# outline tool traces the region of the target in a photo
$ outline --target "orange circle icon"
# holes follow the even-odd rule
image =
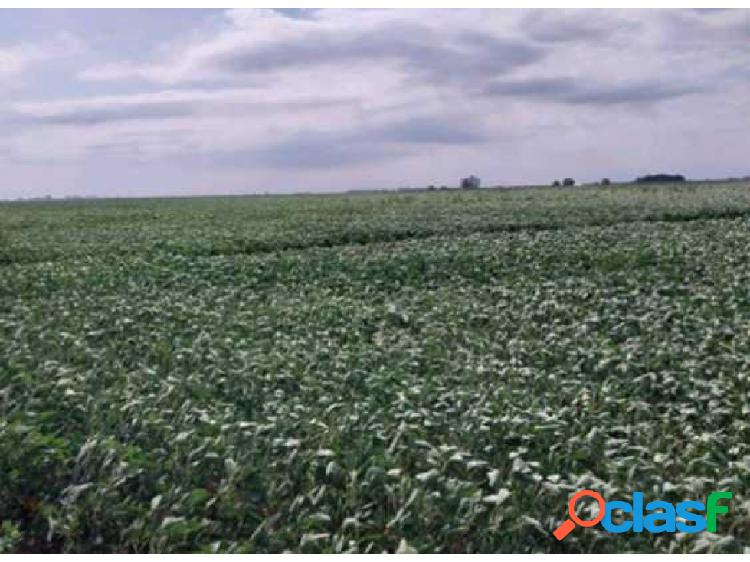
[[[552,533],[559,542],[572,531],[576,525],[583,527],[592,527],[601,521],[605,514],[605,500],[599,493],[591,490],[580,490],[573,495],[568,503],[568,507],[569,519],[567,519]],[[583,520],[576,514],[575,509],[577,502],[584,497],[590,497],[598,502],[599,512],[592,520]]]

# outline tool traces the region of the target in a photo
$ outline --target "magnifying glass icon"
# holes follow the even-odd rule
[[[562,540],[578,525],[582,527],[592,527],[599,523],[603,518],[605,514],[605,501],[599,493],[591,490],[581,490],[574,494],[570,499],[568,503],[568,507],[569,519],[567,519],[552,533],[558,541]],[[599,511],[595,518],[590,520],[583,520],[579,518],[575,511],[576,504],[582,497],[589,497],[593,499],[598,503]]]

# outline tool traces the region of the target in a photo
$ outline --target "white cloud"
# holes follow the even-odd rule
[[[354,67],[376,63],[388,70],[420,75],[424,77],[450,79],[452,73],[466,78],[480,73],[504,73],[540,58],[544,52],[514,31],[510,22],[518,16],[512,12],[501,15],[469,11],[357,10],[322,10],[314,18],[300,19],[286,17],[274,10],[232,10],[227,13],[226,24],[215,36],[166,48],[158,59],[149,63],[117,62],[87,69],[80,74],[81,78],[91,80],[118,80],[138,78],[158,83],[173,84],[212,80],[275,79],[288,71],[337,64]]]
[[[41,101],[28,98],[5,104],[3,117],[13,127],[0,141],[0,153],[17,162],[51,161],[81,166],[91,162],[116,162],[182,172],[187,166],[254,179],[269,171],[305,186],[349,187],[427,182],[442,183],[474,170],[494,182],[537,181],[560,175],[612,175],[655,165],[661,160],[688,173],[711,167],[702,150],[715,150],[714,159],[727,169],[745,164],[739,149],[748,147],[750,66],[747,56],[749,11],[598,10],[594,11],[458,10],[322,10],[291,17],[272,10],[230,10],[212,27],[148,51],[110,52],[86,59],[68,89],[81,88],[78,97],[45,91]],[[19,79],[36,59],[40,68],[52,65],[50,43],[4,56],[0,50],[0,73]],[[728,138],[734,143],[730,149],[719,148]]]
[[[28,53],[25,53],[23,48],[12,48],[0,49],[0,79],[10,77],[21,72],[29,62],[29,58]]]
[[[81,42],[76,38],[68,34],[63,33],[48,41],[37,43],[23,43],[4,47],[0,45],[0,85],[11,86],[17,81],[24,79],[24,74],[36,65],[40,65],[55,59],[69,56],[82,48]]]

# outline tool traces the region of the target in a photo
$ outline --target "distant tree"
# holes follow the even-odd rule
[[[554,180],[551,185],[557,187],[561,185],[560,181],[558,180]]]
[[[480,186],[480,178],[474,175],[469,176],[461,179],[460,186],[463,189],[478,189]]]
[[[563,181],[563,186],[574,186],[575,184],[575,180],[572,178],[565,178]]]
[[[610,185],[611,183],[610,179],[608,178],[603,178],[601,181],[601,185]]]
[[[678,182],[682,182],[686,181],[685,177],[680,174],[667,174],[662,173],[658,174],[651,174],[642,176],[637,178],[635,183],[655,183]]]
[[[435,185],[429,185],[427,188],[428,191],[435,191],[436,189]]]

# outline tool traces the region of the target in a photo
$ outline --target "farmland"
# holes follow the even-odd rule
[[[622,552],[744,552],[750,541],[750,183],[733,183],[320,196],[7,203],[0,207],[0,551],[127,552]],[[735,495],[715,534],[608,534],[599,527],[577,529],[560,544],[550,534],[566,516],[567,497],[584,486],[616,500],[641,490],[648,499],[703,500],[711,490],[729,490]]]

